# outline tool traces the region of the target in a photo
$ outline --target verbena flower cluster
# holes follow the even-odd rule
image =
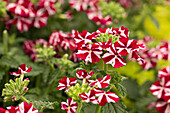
[[[79,57],[83,60],[84,60],[86,64],[89,62],[94,63],[98,62],[102,59],[106,64],[111,64],[114,68],[118,68],[123,66],[126,65],[126,61],[125,60],[122,56],[127,56],[129,53],[129,58],[132,59],[134,59],[138,61],[143,63],[143,59],[138,55],[138,52],[145,47],[141,42],[141,44],[137,42],[138,41],[132,39],[131,41],[129,38],[129,32],[127,28],[122,26],[123,27],[117,28],[104,28],[106,29],[99,28],[96,32],[90,33],[87,31],[83,31],[82,33],[78,33],[78,31],[75,31],[74,36],[75,43],[77,47],[78,50],[76,54],[77,54],[77,57]]]
[[[100,104],[98,105],[103,106],[107,103],[108,103],[112,102],[115,103],[119,101],[119,97],[113,92],[109,91],[105,91],[101,89],[104,88],[108,87],[111,79],[111,77],[110,75],[106,75],[105,77],[101,79],[99,78],[95,80],[89,79],[94,73],[95,72],[91,72],[89,73],[85,70],[80,70],[76,72],[76,76],[80,79],[84,79],[83,80],[81,87],[78,82],[76,77],[72,78],[63,77],[63,79],[59,80],[59,86],[58,84],[57,90],[60,90],[65,89],[65,92],[72,98],[68,98],[67,101],[68,102],[62,102],[61,105],[61,109],[65,110],[69,113],[75,113],[78,105],[75,101],[79,102],[80,101],[87,103],[91,102],[94,104]],[[74,85],[76,86],[73,86]]]
[[[56,9],[55,9],[54,5],[56,1],[57,0],[39,0],[37,4],[38,5],[34,5],[30,0],[16,0],[12,2],[11,2],[7,0],[7,7],[12,16],[8,15],[5,15],[8,17],[4,19],[5,24],[8,29],[13,25],[17,25],[16,26],[19,31],[28,31],[31,26],[38,28],[44,27],[47,23],[48,17],[56,13]]]
[[[170,64],[169,66],[165,68],[158,71],[158,79],[160,80],[155,81],[151,87],[150,86],[150,90],[154,96],[155,95],[158,98],[156,104],[156,110],[160,112],[161,113],[168,113],[170,110]]]
[[[43,112],[38,112],[38,110],[34,108],[33,109],[33,104],[32,103],[28,104],[27,102],[22,102],[22,103],[15,107],[11,106],[7,107],[7,109],[0,108],[0,113],[41,113]]]
[[[58,58],[62,57],[61,56],[60,53],[63,53],[67,51],[71,51],[71,53],[69,57],[69,59],[75,61],[73,62],[78,62],[79,60],[76,56],[75,52],[76,50],[76,46],[73,39],[73,35],[70,33],[65,33],[61,31],[54,31],[49,37],[49,39],[48,43],[47,41],[43,39],[39,39],[34,41],[29,40],[25,41],[24,45],[23,47],[27,55],[30,56],[33,61],[37,61],[38,60],[37,56],[38,52],[37,53],[36,49],[42,46],[48,46],[46,47],[53,46],[53,48],[56,53],[55,57]]]
[[[170,60],[170,42],[168,41],[161,41],[161,43],[160,44],[155,47],[157,48],[149,48],[147,45],[146,48],[141,51],[138,52],[140,56],[144,59],[144,63],[143,64],[139,64],[143,67],[143,69],[149,70],[147,69],[153,68],[157,65],[157,61],[162,59],[166,60]],[[147,36],[143,38],[144,39],[137,41],[140,43],[145,43],[143,44],[148,45],[150,42],[151,44],[154,39],[155,38]]]

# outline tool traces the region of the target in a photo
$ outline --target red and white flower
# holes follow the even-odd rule
[[[120,37],[118,38],[128,38],[129,36],[129,30],[125,27],[121,26],[120,28],[114,28],[112,27],[111,29],[113,33],[113,35],[118,36]]]
[[[89,80],[87,81],[91,83],[89,85],[93,86],[97,86],[99,88],[103,88],[108,87],[111,79],[111,76],[110,75],[106,75],[103,79],[98,78],[97,80]]]
[[[151,48],[149,51],[149,55],[150,53],[151,57],[154,57],[160,60],[161,59],[165,56],[164,55],[166,52],[167,51],[166,48],[159,46],[155,47],[157,48]]]
[[[158,99],[156,105],[156,110],[160,112],[158,113],[169,113],[170,109],[170,105],[167,101],[166,103],[163,99]]]
[[[83,93],[79,94],[79,96],[82,100],[86,102],[86,103],[91,102],[94,104],[98,104],[98,102],[96,98],[95,97],[95,91],[93,90],[91,90],[87,93]]]
[[[38,113],[38,110],[34,108],[33,109],[33,104],[32,103],[28,104],[27,102],[23,102],[18,106],[20,113]]]
[[[75,101],[74,103],[72,98],[68,98],[67,101],[68,102],[61,102],[61,109],[68,111],[66,112],[69,113],[75,113],[76,111],[76,109],[78,105]]]
[[[170,60],[170,41],[166,41],[168,42],[164,42],[164,45],[160,47],[165,48],[166,48],[166,52],[164,54],[164,58],[162,59],[169,60]]]
[[[69,86],[74,85],[77,83],[77,79],[74,77],[75,78],[71,78],[63,77],[63,78],[59,80],[59,84],[57,88],[57,90],[61,90],[67,87],[71,87]]]
[[[127,38],[121,38],[120,40],[115,42],[115,46],[117,50],[118,48],[118,51],[117,52],[121,55],[127,56],[134,48],[137,42],[136,40],[130,40]]]
[[[44,8],[46,11],[48,15],[52,15],[56,13],[55,4],[56,0],[40,0],[37,6],[38,6],[39,10],[40,8]]]
[[[169,76],[170,78],[170,64],[169,66],[163,69],[158,71],[158,77],[160,78]]]
[[[19,104],[19,106],[15,107],[11,106],[7,107],[7,110],[6,110],[2,108],[0,108],[0,113],[40,113],[42,112],[38,112],[38,110],[34,108],[33,109],[33,104],[32,103],[28,104],[27,102],[21,102],[23,103]]]
[[[29,28],[32,24],[32,19],[31,18],[27,18],[19,16],[15,16],[13,20],[12,19],[10,24],[12,25],[16,24],[17,29],[20,31],[28,31]]]
[[[161,83],[160,81],[155,81],[149,90],[151,91],[153,95],[157,96],[157,98],[163,98],[166,93],[170,92],[170,77],[164,77],[161,79]]]
[[[88,74],[89,73],[85,70],[80,70],[76,72],[77,77],[80,79],[85,79],[83,78],[89,79],[94,73],[95,72],[91,72]]]
[[[10,72],[11,75],[18,76],[22,74],[28,73],[33,69],[31,67],[27,68],[26,65],[27,64],[22,64],[19,66],[18,73],[17,71],[15,72]]]
[[[79,57],[83,60],[84,60],[87,65],[87,61],[88,62],[94,63],[100,61],[101,57],[100,59],[100,55],[102,54],[102,49],[99,44],[100,43],[94,43],[93,45],[89,44],[84,47],[80,48],[78,48],[77,57]]]
[[[111,102],[115,103],[119,101],[119,97],[113,92],[110,91],[106,92],[102,90],[95,88],[94,87],[95,95],[98,96],[98,102],[100,106],[105,106],[106,103],[110,103]]]
[[[89,2],[89,0],[69,0],[69,2],[70,6],[78,11],[83,11],[87,10]]]
[[[107,64],[111,64],[114,68],[118,68],[123,66],[126,65],[125,59],[122,58],[118,53],[114,45],[111,45],[113,46],[109,46],[111,47],[107,49],[108,52],[104,54],[102,58],[105,63]]]
[[[47,14],[46,14],[44,9],[42,7],[40,10],[39,8],[36,12],[35,17],[33,21],[33,26],[37,28],[41,28],[45,26],[47,22],[48,17]]]
[[[9,10],[11,12],[17,15],[24,16],[28,16],[29,10],[28,11],[27,7],[24,6],[26,6],[30,3],[26,0],[17,0],[17,2],[15,3],[8,3],[7,7]]]
[[[140,51],[139,54],[144,61],[143,63],[139,63],[143,68],[143,69],[147,70],[156,66],[157,62],[157,59],[155,57],[151,57],[147,50],[145,51]]]
[[[84,46],[84,45],[92,42],[92,38],[96,35],[95,34],[91,34],[88,32],[84,30],[82,33],[78,33],[78,31],[74,31],[73,34],[74,34],[74,38],[75,44],[79,47]]]

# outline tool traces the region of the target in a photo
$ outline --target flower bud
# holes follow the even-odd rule
[[[12,101],[15,101],[16,99],[16,97],[14,95],[12,98]]]

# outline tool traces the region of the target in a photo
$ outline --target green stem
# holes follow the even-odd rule
[[[52,90],[52,87],[53,83],[49,85],[45,93],[46,96],[49,92],[51,88]]]
[[[36,79],[36,87],[38,88],[40,83],[41,77],[39,74]]]
[[[78,107],[76,113],[80,113],[82,107],[82,103],[81,101],[78,105]]]
[[[22,100],[27,102],[29,104],[30,103],[29,100],[28,101],[25,97],[21,96],[21,98]]]
[[[49,60],[46,60],[48,64],[49,64],[53,71],[54,70],[55,70],[54,66],[53,62],[52,64]]]
[[[4,55],[7,56],[8,50],[8,34],[6,30],[4,30],[3,33],[3,38],[4,50]]]
[[[95,113],[101,113],[101,108],[103,108],[99,105],[97,105]]]
[[[103,63],[104,67],[104,70],[107,74],[108,66],[108,65],[103,62],[104,64]]]

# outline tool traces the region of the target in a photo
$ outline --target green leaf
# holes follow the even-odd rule
[[[2,80],[4,75],[5,75],[5,71],[1,69],[0,70],[0,80]]]
[[[102,112],[103,113],[126,113],[128,112],[124,109],[126,108],[122,103],[118,102],[119,103],[108,103],[103,107]]]
[[[0,65],[6,66],[14,68],[16,68],[20,65],[19,64],[15,59],[4,56],[0,59]]]
[[[151,20],[155,25],[158,30],[160,29],[159,23],[157,19],[151,14],[149,14],[149,16]]]
[[[54,109],[54,105],[58,105],[58,103],[56,100],[55,102],[43,101],[39,100],[41,101],[34,101],[32,102],[35,108],[42,111],[45,109]]]
[[[125,96],[127,92],[125,87],[119,83],[115,84],[115,85],[119,92],[122,96]]]

